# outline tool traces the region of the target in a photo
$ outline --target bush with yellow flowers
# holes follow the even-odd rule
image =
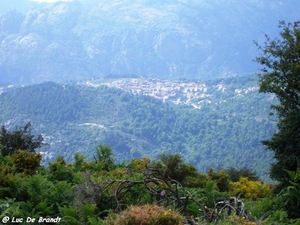
[[[232,196],[236,196],[240,195],[243,198],[247,199],[256,200],[259,198],[267,197],[271,195],[271,193],[270,186],[266,185],[261,181],[252,181],[247,178],[243,177],[238,180],[240,181],[230,183],[230,192]]]
[[[147,157],[145,157],[141,159],[136,159],[136,158],[131,160],[130,165],[133,169],[140,170],[145,169],[148,164],[150,163],[150,159]]]
[[[18,150],[13,154],[11,156],[11,161],[15,164],[16,168],[16,172],[25,174],[26,175],[31,175],[35,174],[40,166],[42,155],[39,153],[32,153],[28,151]]]

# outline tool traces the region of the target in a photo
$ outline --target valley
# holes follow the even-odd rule
[[[72,84],[59,84],[50,82],[20,87],[3,88],[3,92],[0,96],[0,122],[11,129],[32,120],[36,132],[42,133],[47,144],[42,150],[45,157],[45,162],[54,160],[58,155],[63,155],[68,161],[72,161],[74,152],[80,152],[93,159],[93,148],[99,144],[103,144],[111,146],[116,157],[120,161],[127,161],[134,157],[148,157],[155,160],[162,152],[169,153],[177,153],[183,156],[185,161],[194,164],[199,171],[206,171],[210,168],[247,167],[256,171],[263,179],[267,180],[268,167],[273,155],[264,149],[261,141],[271,136],[275,129],[276,119],[269,116],[271,104],[275,103],[275,98],[271,95],[258,93],[255,75],[242,76],[205,81],[189,80],[166,80],[154,78],[128,78],[108,79],[100,78]]]

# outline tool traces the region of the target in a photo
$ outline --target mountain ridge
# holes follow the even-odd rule
[[[235,0],[214,2],[204,1],[168,1],[163,3],[155,1],[113,1],[92,2],[88,4],[79,1],[61,2],[40,5],[22,16],[16,11],[10,11],[0,17],[0,82],[13,84],[18,83],[36,83],[46,81],[53,81],[60,82],[106,76],[110,74],[133,74],[137,76],[152,76],[160,78],[173,78],[184,77],[208,79],[256,72],[256,64],[251,61],[259,54],[252,41],[263,41],[265,32],[273,36],[277,32],[276,28],[279,20],[293,21],[297,19],[297,2],[289,1],[245,1],[239,4]],[[14,30],[8,29],[15,26]]]

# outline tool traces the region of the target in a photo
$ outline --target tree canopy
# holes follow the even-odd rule
[[[291,178],[288,171],[296,172],[300,166],[300,78],[300,21],[292,23],[288,23],[281,21],[279,27],[282,31],[280,33],[280,37],[272,40],[269,36],[266,36],[266,41],[263,46],[257,45],[262,51],[263,55],[256,58],[256,61],[263,66],[262,72],[259,76],[260,80],[260,92],[270,93],[275,94],[279,101],[278,105],[271,106],[275,111],[279,119],[277,126],[277,130],[270,140],[263,141],[269,150],[273,150],[276,161],[271,168],[271,177],[279,181],[278,190],[283,190],[289,186],[291,182]],[[300,212],[291,212],[290,217],[300,217]],[[289,203],[285,204],[288,208]],[[298,201],[298,209],[300,204]]]
[[[14,131],[8,131],[6,127],[5,126],[1,126],[0,135],[0,146],[1,154],[2,156],[11,155],[17,151],[18,150],[22,150],[27,151],[33,153],[44,144],[42,135],[39,135],[35,138],[31,133],[31,122],[27,122],[23,128],[18,128]]]

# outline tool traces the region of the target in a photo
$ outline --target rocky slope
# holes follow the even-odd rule
[[[276,28],[279,20],[294,21],[298,19],[298,10],[300,6],[300,2],[296,1],[262,0],[264,1],[246,0],[242,2],[234,0],[203,1],[187,0],[158,1],[136,0],[104,0],[85,3],[78,1],[63,2],[41,5],[30,10],[26,15],[16,11],[10,11],[0,16],[0,83],[33,83],[47,80],[62,81],[112,75],[116,76],[125,75],[165,77],[192,77],[209,78],[256,72],[258,67],[251,60],[259,54],[256,48],[253,44],[253,40],[263,41],[265,33],[275,36],[279,32]]]

